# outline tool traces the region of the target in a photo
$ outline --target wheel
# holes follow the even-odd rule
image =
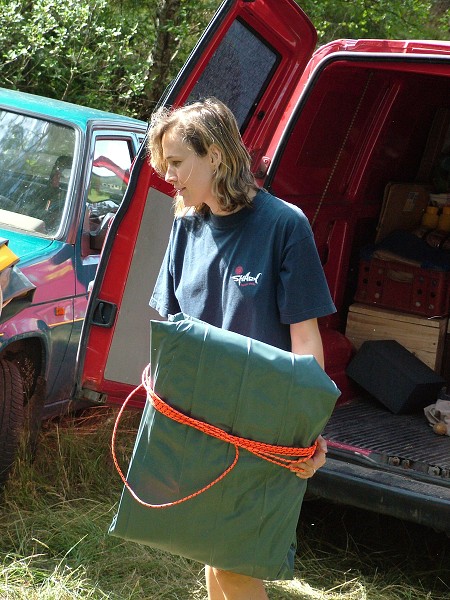
[[[15,460],[19,444],[20,435],[22,430],[24,406],[23,384],[19,369],[15,364],[4,359],[0,359],[0,489],[2,488],[7,479]]]

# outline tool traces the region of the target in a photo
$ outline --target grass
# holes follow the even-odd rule
[[[206,595],[201,564],[108,536],[108,531],[122,487],[111,460],[109,446],[116,409],[96,408],[77,418],[66,418],[44,424],[38,456],[32,465],[22,456],[6,489],[0,511],[0,600],[72,600],[77,599],[144,600],[204,600]],[[432,532],[393,520],[315,502],[305,502],[299,532],[299,556],[293,581],[267,584],[270,600],[450,600],[450,549],[448,540]],[[127,462],[140,414],[130,411],[125,416],[118,447],[121,464]]]

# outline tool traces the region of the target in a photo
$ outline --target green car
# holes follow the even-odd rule
[[[66,409],[73,393],[76,355],[82,323],[85,315],[90,284],[94,279],[101,250],[110,223],[121,202],[128,180],[131,167],[146,131],[146,123],[134,119],[37,96],[0,89],[0,270],[1,292],[0,341],[0,485],[4,482],[14,461],[25,412],[31,423],[39,423],[42,417],[56,414]]]

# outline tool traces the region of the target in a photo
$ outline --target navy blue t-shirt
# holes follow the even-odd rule
[[[165,257],[149,304],[164,317],[181,312],[216,326],[242,334],[286,350],[291,350],[289,324],[327,315],[335,311],[307,218],[299,208],[260,190],[255,197],[251,208],[246,207],[231,215],[221,216],[209,214],[205,217],[194,213],[175,219]]]

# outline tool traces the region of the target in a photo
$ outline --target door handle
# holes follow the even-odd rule
[[[117,305],[113,303],[97,299],[93,310],[91,320],[90,318],[90,323],[101,327],[109,328],[113,325],[117,311]]]

